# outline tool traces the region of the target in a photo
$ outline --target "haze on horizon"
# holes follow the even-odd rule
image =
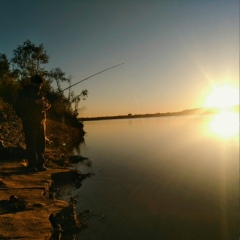
[[[206,100],[216,87],[220,87],[224,85],[239,89],[239,0],[220,0],[204,1],[188,0],[184,1],[166,0],[145,0],[97,1],[56,1],[2,0],[0,4],[0,13],[3,19],[0,23],[1,30],[0,47],[0,52],[11,58],[14,49],[28,39],[36,44],[43,44],[50,57],[50,61],[46,68],[60,67],[67,75],[71,75],[73,84],[91,75],[114,65],[124,62],[125,64],[96,76],[78,85],[73,88],[76,94],[86,88],[89,92],[89,97],[79,105],[85,108],[81,112],[81,117],[111,116],[121,115],[180,111],[186,109],[202,107],[206,105]]]

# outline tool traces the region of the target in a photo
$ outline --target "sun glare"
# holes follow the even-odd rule
[[[215,87],[213,91],[209,96],[206,101],[206,107],[214,107],[219,108],[223,110],[226,110],[231,107],[235,105],[239,105],[239,90],[229,85],[225,85],[220,87]]]
[[[224,86],[215,87],[213,91],[206,100],[206,105],[204,106],[211,108],[217,108],[221,111],[220,112],[214,116],[210,123],[210,127],[211,131],[221,137],[229,137],[238,136],[239,134],[239,112],[235,112],[234,107],[239,105],[239,90],[229,85],[222,85]]]
[[[221,112],[213,117],[212,121],[210,123],[210,127],[212,131],[213,132],[218,135],[222,137],[229,137],[238,136],[239,134],[239,114],[235,113],[227,112]]]

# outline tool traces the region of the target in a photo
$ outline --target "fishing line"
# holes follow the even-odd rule
[[[82,80],[81,80],[78,82],[64,89],[59,91],[59,93],[60,93],[78,84],[91,78],[95,76],[111,69],[119,66],[125,64],[123,63],[119,64],[118,64],[103,70],[92,75]]]

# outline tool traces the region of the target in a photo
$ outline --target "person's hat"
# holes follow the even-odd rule
[[[37,75],[32,76],[31,79],[31,83],[35,83],[40,84],[44,82],[43,78],[40,76],[36,74]]]

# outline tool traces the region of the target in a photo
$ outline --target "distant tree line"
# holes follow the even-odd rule
[[[9,60],[6,54],[0,54],[0,98],[14,106],[15,100],[21,87],[30,83],[31,76],[37,74],[43,77],[45,81],[42,91],[46,93],[46,97],[50,102],[52,106],[48,113],[49,117],[56,120],[63,119],[67,123],[74,125],[79,123],[78,117],[80,109],[79,106],[80,101],[86,99],[88,92],[85,88],[81,93],[77,95],[69,88],[66,96],[62,91],[61,83],[66,83],[71,87],[71,76],[66,76],[66,73],[59,68],[48,70],[43,66],[49,62],[49,56],[44,48],[43,44],[36,45],[29,40],[26,40],[23,44],[18,46],[13,52],[13,57]],[[53,83],[56,83],[56,89],[53,88]]]
[[[196,108],[192,109],[189,109],[176,112],[166,112],[162,113],[144,114],[132,114],[130,113],[126,115],[109,116],[95,117],[80,118],[82,122],[83,121],[87,121],[106,120],[118,119],[135,118],[141,118],[160,117],[168,117],[175,116],[194,115],[212,114],[216,114],[221,112],[221,109],[217,108]],[[232,110],[236,112],[239,112],[239,106],[233,106]]]

